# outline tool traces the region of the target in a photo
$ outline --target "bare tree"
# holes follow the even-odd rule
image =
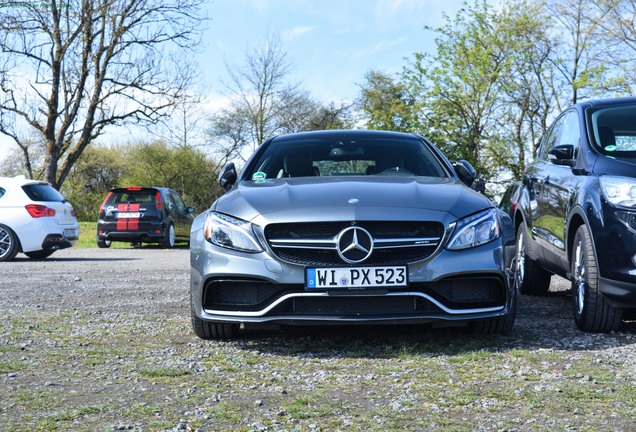
[[[598,14],[596,15],[603,18],[596,21],[597,25],[602,29],[605,36],[610,39],[614,49],[610,59],[623,71],[623,75],[617,74],[616,83],[620,90],[620,94],[632,94],[636,89],[636,62],[634,54],[636,54],[636,0],[600,0],[594,3]],[[623,54],[617,56],[616,53]]]
[[[213,121],[211,135],[222,138],[225,132],[230,132],[226,140],[225,147],[234,147],[234,153],[240,153],[245,148],[254,149],[266,139],[279,133],[288,132],[290,128],[290,109],[298,109],[301,100],[305,109],[310,104],[307,95],[298,84],[289,82],[291,66],[287,59],[287,53],[277,35],[270,35],[261,42],[247,51],[244,64],[231,66],[227,65],[229,80],[225,85],[233,104],[219,113]],[[237,130],[231,131],[216,128],[215,125],[228,126],[231,122],[236,127],[240,126],[240,140],[236,138]]]
[[[151,132],[168,145],[178,147],[194,147],[203,146],[205,141],[205,131],[204,124],[207,120],[208,116],[203,108],[205,100],[205,90],[199,85],[200,81],[199,71],[192,66],[185,65],[176,72],[180,75],[180,80],[186,83],[190,83],[189,88],[178,97],[169,116],[161,120],[159,124],[150,128]]]
[[[563,88],[559,92],[565,95],[569,93],[567,101],[559,109],[590,97],[605,94],[614,89],[615,84],[613,78],[617,69],[612,68],[624,57],[624,50],[612,43],[611,39],[602,30],[600,23],[604,22],[615,5],[610,5],[606,8],[599,8],[596,0],[546,0],[547,11],[554,17],[555,26],[553,40],[561,42],[554,51],[551,59],[554,68],[561,76],[564,82]]]
[[[28,160],[27,143],[10,120],[16,119],[38,132],[40,142],[45,146],[44,178],[59,188],[85,148],[109,126],[116,125],[154,123],[167,114],[189,84],[176,71],[187,61],[182,51],[195,47],[199,41],[199,31],[204,19],[200,11],[203,0],[51,0],[47,2],[4,2],[0,15],[0,132],[12,138]]]

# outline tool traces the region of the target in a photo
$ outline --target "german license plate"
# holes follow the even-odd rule
[[[307,289],[361,288],[392,287],[403,287],[407,286],[407,266],[379,266],[377,267],[316,268],[306,268],[305,275]]]
[[[119,212],[118,214],[118,218],[122,219],[135,218],[140,218],[140,212]]]

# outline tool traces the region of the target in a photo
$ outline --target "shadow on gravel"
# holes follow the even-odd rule
[[[587,333],[577,329],[572,316],[572,300],[568,291],[557,291],[542,297],[521,296],[515,326],[508,335],[474,335],[467,327],[434,328],[430,325],[322,326],[282,327],[278,330],[245,330],[240,338],[232,342],[241,348],[279,355],[313,358],[407,358],[411,356],[424,356],[429,357],[474,355],[521,350],[531,350],[594,351],[636,344],[636,323],[631,316],[629,321],[624,321],[621,330],[615,333]]]
[[[89,257],[84,258],[80,257],[58,257],[53,256],[43,259],[34,259],[22,256],[18,256],[12,261],[17,262],[123,262],[143,260],[143,257],[139,258],[117,258],[105,257],[103,258]]]

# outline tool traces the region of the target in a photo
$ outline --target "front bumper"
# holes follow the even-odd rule
[[[474,249],[459,251],[442,250],[429,259],[408,265],[409,283],[406,288],[381,288],[318,290],[306,290],[304,283],[304,266],[279,261],[267,253],[249,254],[235,252],[212,245],[193,236],[191,242],[191,292],[192,309],[198,318],[206,321],[232,323],[316,324],[344,323],[425,323],[438,321],[457,322],[501,317],[507,315],[513,306],[514,294],[509,271],[512,246],[506,254],[501,239]]]
[[[632,308],[636,307],[636,212],[617,209],[605,203],[603,207],[603,218],[591,220],[591,229],[600,273],[599,278],[599,289],[610,301],[614,306]]]

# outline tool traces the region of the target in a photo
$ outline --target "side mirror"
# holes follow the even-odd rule
[[[559,145],[552,148],[548,153],[548,160],[552,163],[556,165],[564,165],[572,167],[575,165],[575,146],[570,144],[563,145]]]
[[[194,213],[195,209],[194,207],[188,207],[187,210],[187,212],[191,214],[192,213]]]
[[[235,183],[238,177],[236,169],[234,163],[230,162],[230,163],[226,164],[220,172],[218,180],[220,185],[226,192],[230,190]]]
[[[476,171],[468,161],[464,160],[459,160],[454,164],[454,168],[460,180],[468,186],[471,187],[476,177]]]

